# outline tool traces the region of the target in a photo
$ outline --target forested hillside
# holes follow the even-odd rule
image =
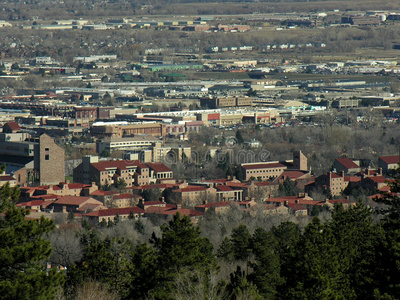
[[[19,192],[5,184],[0,190],[2,211],[6,213],[0,221],[0,291],[3,299],[76,299],[290,299],[398,299],[400,295],[399,243],[400,239],[400,198],[394,194],[400,191],[400,168],[392,185],[392,194],[382,194],[381,202],[387,207],[379,213],[362,203],[346,210],[338,205],[333,212],[315,217],[305,226],[296,219],[276,223],[264,216],[239,215],[229,212],[224,222],[217,218],[212,211],[198,225],[194,225],[189,218],[177,214],[167,223],[155,228],[149,221],[139,220],[121,221],[117,218],[105,227],[92,228],[84,222],[81,229],[71,218],[70,226],[50,232],[54,227],[53,221],[25,219],[28,212],[15,208],[14,202]],[[62,263],[66,270],[57,272],[55,268],[46,271],[46,262]],[[211,241],[217,232],[225,232],[225,238]],[[52,241],[54,251],[52,256],[48,238]],[[258,218],[263,221],[257,225],[254,220]],[[63,242],[62,246],[57,240],[61,235]]]

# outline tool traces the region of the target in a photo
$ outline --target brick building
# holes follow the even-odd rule
[[[65,180],[65,158],[64,149],[56,144],[50,136],[44,133],[37,137],[31,137],[29,134],[20,132],[12,132],[10,133],[4,132],[0,134],[0,164],[6,164],[6,173],[14,175],[19,185],[26,184],[42,185],[49,184],[57,184]]]
[[[132,124],[128,125],[114,124],[107,124],[92,126],[90,130],[91,135],[98,137],[131,137],[145,134],[151,136],[166,136],[166,124],[155,123],[149,122],[150,123]]]
[[[200,105],[203,107],[207,107],[211,109],[221,108],[226,107],[236,107],[249,106],[253,106],[253,98],[249,97],[217,97],[213,98],[201,98],[200,101]]]
[[[263,181],[268,180],[272,180],[277,178],[282,175],[282,173],[288,169],[292,170],[307,171],[308,169],[308,162],[306,156],[302,152],[297,150],[293,152],[293,160],[282,161],[278,162],[266,162],[250,163],[246,163],[241,165],[243,180],[247,181],[251,179],[255,179]]]
[[[161,163],[154,163],[151,167],[137,160],[100,161],[97,156],[84,156],[82,159],[82,163],[75,168],[73,172],[74,182],[78,182],[87,184],[93,181],[98,183],[101,185],[109,184],[111,185],[116,184],[120,179],[126,182],[127,187],[145,185],[155,181],[161,178],[172,178],[173,176],[171,170]]]

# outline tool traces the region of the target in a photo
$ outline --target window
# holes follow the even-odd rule
[[[49,148],[45,148],[45,159],[46,161],[50,160],[49,150],[51,150]]]

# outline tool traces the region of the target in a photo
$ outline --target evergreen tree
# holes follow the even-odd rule
[[[254,283],[257,287],[259,292],[263,297],[263,299],[275,299],[277,294],[277,286],[283,283],[283,280],[280,275],[280,264],[279,257],[276,251],[275,252],[277,242],[272,233],[270,233],[260,228],[255,231],[251,241],[251,246],[254,256],[255,262],[251,264],[253,271],[249,276],[250,281]]]
[[[188,216],[181,216],[178,212],[169,223],[161,226],[162,237],[152,236],[151,241],[157,254],[157,286],[152,290],[151,295],[157,299],[173,299],[172,289],[172,285],[174,277],[181,269],[190,270],[196,270],[202,272],[208,273],[216,268],[215,258],[213,254],[213,249],[212,245],[207,238],[200,237],[200,230],[198,226],[193,226]]]
[[[230,281],[226,288],[229,300],[243,299],[254,300],[260,300],[264,299],[258,292],[256,287],[252,283],[248,281],[246,274],[238,265],[236,271],[230,274]]]
[[[46,272],[44,261],[49,258],[52,250],[50,242],[43,239],[43,235],[48,233],[55,228],[54,222],[43,217],[37,220],[29,220],[25,217],[29,215],[29,211],[24,209],[16,208],[15,204],[19,196],[19,191],[17,187],[11,190],[8,183],[0,188],[0,213],[4,213],[4,217],[0,219],[0,294],[1,299],[48,299],[53,298],[57,287],[63,282],[63,276],[54,269]]]
[[[381,258],[377,263],[380,267],[376,272],[379,279],[379,290],[396,299],[400,298],[400,271],[400,195],[400,163],[398,168],[393,171],[392,175],[393,181],[389,182],[390,192],[385,192],[381,193],[382,197],[375,199],[378,203],[384,204],[385,206],[380,212],[383,216],[383,223],[382,225],[385,232],[385,240],[383,245],[378,249],[381,254]]]
[[[93,232],[82,235],[81,242],[84,247],[83,257],[76,265],[71,267],[68,271],[68,279],[67,286],[74,287],[81,285],[84,281],[89,279],[106,284],[111,292],[117,292],[121,297],[125,297],[128,292],[127,288],[131,281],[130,271],[131,267],[131,263],[129,259],[129,255],[131,248],[131,244],[123,239],[112,239],[108,237],[101,239]]]
[[[237,139],[238,144],[243,144],[244,140],[242,134],[240,130],[237,130],[235,135],[236,141]]]

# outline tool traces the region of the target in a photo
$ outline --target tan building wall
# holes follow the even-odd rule
[[[51,184],[57,184],[65,180],[65,156],[64,149],[59,146],[55,144],[54,140],[46,134],[42,134],[39,139],[39,165],[40,185]]]

